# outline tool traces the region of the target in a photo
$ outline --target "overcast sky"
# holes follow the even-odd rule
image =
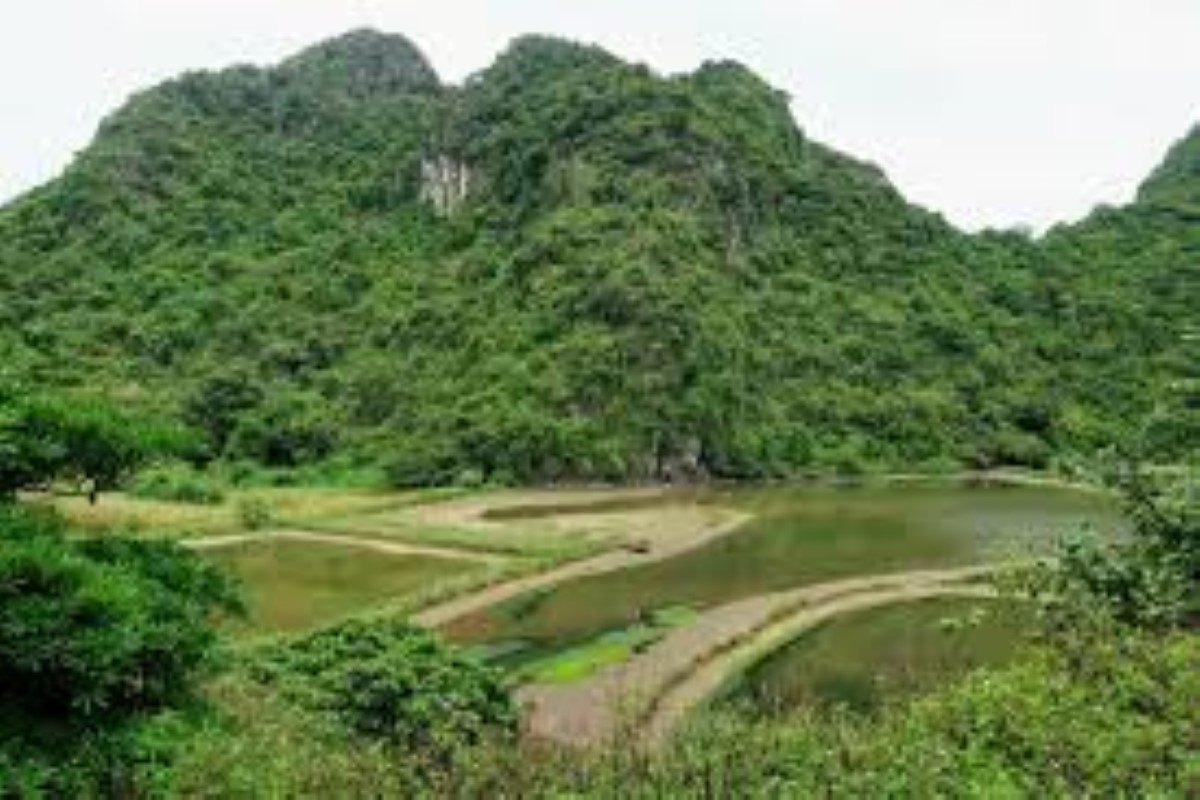
[[[1126,201],[1168,147],[1200,119],[1200,0],[557,0],[32,0],[9,0],[0,21],[0,201],[56,175],[90,139],[100,119],[132,92],[190,68],[214,68],[236,63],[270,63],[316,40],[364,25],[407,34],[423,48],[443,77],[455,81],[487,65],[510,38],[523,32],[553,33],[599,43],[618,54],[668,72],[690,70],[706,59],[734,57],[792,95],[795,116],[808,134],[881,165],[908,196],[967,227],[1031,224],[1038,227],[1081,216],[1097,203]]]

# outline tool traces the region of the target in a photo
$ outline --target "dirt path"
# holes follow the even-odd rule
[[[188,539],[181,542],[183,546],[198,550],[209,550],[249,543],[277,541],[281,540],[355,547],[389,555],[427,557],[475,561],[496,564],[506,563],[509,559],[501,556],[478,551],[443,547],[415,545],[348,535],[330,534],[296,530],[272,530],[253,533],[235,534]]]
[[[639,553],[628,549],[616,550],[574,562],[536,574],[500,583],[475,593],[427,608],[413,617],[414,623],[426,627],[439,627],[461,617],[485,609],[532,590],[553,586],[566,581],[605,573],[669,558],[699,547],[719,537],[731,533],[750,519],[750,515],[725,509],[696,507],[681,518],[655,520],[649,517],[646,521],[651,527],[633,529],[641,536],[648,550]]]
[[[630,660],[601,671],[581,682],[559,685],[534,685],[523,688],[517,695],[526,706],[529,731],[534,736],[577,745],[597,745],[625,732],[628,722],[651,714],[648,729],[653,737],[663,737],[690,709],[710,695],[737,667],[746,656],[743,647],[760,641],[759,636],[777,638],[794,635],[831,617],[857,609],[965,590],[952,584],[991,572],[993,567],[972,567],[956,569],[930,570],[851,578],[743,599],[702,612],[700,618],[670,634]]]

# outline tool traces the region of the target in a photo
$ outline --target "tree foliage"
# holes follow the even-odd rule
[[[1125,468],[1117,477],[1131,527],[1129,535],[1119,541],[1104,541],[1092,536],[1069,538],[1055,560],[1034,568],[1025,579],[1054,639],[1069,641],[1079,635],[1109,637],[1123,630],[1169,632],[1200,623],[1200,497],[1191,483],[1170,477],[1156,479],[1139,470]]]
[[[278,688],[305,707],[332,715],[354,733],[398,747],[400,751],[441,757],[489,738],[510,736],[517,728],[517,711],[506,688],[495,671],[447,648],[432,634],[402,622],[382,621],[351,621],[262,653],[251,668],[258,679]]]
[[[94,491],[114,488],[139,467],[154,458],[183,447],[186,438],[170,426],[138,418],[119,410],[110,403],[90,398],[61,395],[35,395],[0,387],[0,499],[10,498],[18,490],[44,486],[56,480],[71,480],[89,483]]]
[[[785,96],[736,63],[710,63],[687,75],[665,77],[594,48],[542,37],[520,38],[488,68],[459,87],[446,86],[407,40],[361,31],[322,44],[277,66],[190,74],[139,95],[106,121],[95,141],[59,179],[0,210],[0,352],[10,370],[43,383],[137,390],[202,435],[208,459],[248,459],[281,468],[337,459],[387,468],[400,484],[439,483],[466,472],[505,481],[786,476],[810,470],[1016,465],[1047,467],[1092,459],[1155,409],[1194,355],[1183,336],[1198,302],[1195,134],[1176,147],[1133,202],[1035,240],[1015,234],[966,235],[902,198],[878,169],[817,143],[796,126]],[[1161,457],[1174,461],[1193,455],[1178,423],[1159,426]]]
[[[141,758],[153,758],[166,742],[154,743],[154,729],[163,722],[163,715],[195,704],[199,682],[217,664],[218,640],[212,616],[240,610],[239,598],[228,579],[205,561],[174,544],[113,537],[93,540],[72,540],[59,518],[7,503],[0,508],[0,793],[18,796],[120,794],[122,783]]]

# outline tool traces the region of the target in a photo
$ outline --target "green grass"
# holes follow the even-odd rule
[[[474,646],[471,651],[480,659],[505,668],[520,681],[539,683],[568,683],[586,678],[605,667],[625,662],[635,654],[663,638],[672,629],[692,622],[696,616],[695,610],[685,606],[676,606],[657,610],[647,615],[645,619],[629,627],[605,632],[586,641],[558,649],[539,648],[535,642],[515,640]]]
[[[646,625],[637,625],[626,629],[607,633],[588,643],[540,658],[524,665],[519,671],[520,678],[537,683],[567,683],[583,679],[605,667],[626,661],[638,650],[660,639],[663,634],[662,630]]]
[[[767,656],[733,684],[720,703],[737,707],[754,715],[787,713],[803,708],[825,711],[839,708],[862,712],[875,712],[887,702],[930,690],[975,667],[1003,665],[1017,654],[1029,622],[1028,613],[1008,602],[960,599],[934,599],[865,611],[828,623]]]
[[[467,550],[498,555],[533,558],[553,562],[579,557],[610,548],[606,543],[591,541],[574,533],[568,534],[531,528],[516,527],[509,529],[484,531],[471,528],[424,524],[393,511],[326,520],[319,524],[306,527],[332,533],[383,538],[409,544]]]
[[[195,535],[210,535],[237,531],[240,526],[235,506],[228,499],[220,504],[206,505],[185,504],[141,498],[119,493],[102,494],[97,504],[91,506],[84,497],[59,495],[30,498],[35,502],[52,506],[75,526],[87,531],[104,531],[112,529],[132,530],[145,535],[172,537]]]
[[[1196,732],[1200,730],[1200,638],[1192,635],[1156,642],[1135,640],[1117,648],[1099,642],[1079,661],[1026,656],[997,671],[936,692],[919,703],[887,708],[881,715],[827,718],[800,713],[780,718],[758,718],[714,708],[683,729],[672,746],[648,752],[630,735],[595,748],[557,748],[543,741],[486,743],[444,763],[396,748],[371,746],[332,727],[334,721],[306,714],[245,679],[225,678],[209,692],[225,716],[184,745],[169,792],[152,783],[144,794],[189,797],[397,797],[643,798],[974,797],[1196,797]],[[164,768],[155,762],[153,777],[161,779]]]
[[[139,498],[123,493],[102,494],[97,505],[90,505],[85,498],[77,496],[41,496],[34,500],[52,505],[74,524],[90,530],[131,529],[146,535],[158,535],[178,538],[237,532],[243,528],[239,507],[248,502],[259,503],[267,510],[274,526],[319,527],[324,521],[352,519],[404,506],[440,499],[446,492],[391,492],[377,490],[305,487],[281,487],[229,490],[220,504],[196,505]]]
[[[239,576],[244,585],[250,610],[249,621],[232,625],[235,633],[242,635],[306,630],[384,604],[429,591],[437,585],[466,575],[479,567],[469,562],[438,558],[391,555],[357,547],[332,544],[268,539],[206,550],[204,555]]]
[[[326,517],[318,521],[309,521],[304,527],[323,532],[388,539],[409,544],[468,550],[491,554],[535,559],[548,563],[570,560],[610,549],[611,543],[588,538],[574,531],[555,530],[532,521],[525,525],[513,519],[512,524],[498,525],[487,529],[476,527],[432,524],[415,517],[406,510],[417,503],[397,503],[383,510]],[[454,489],[442,494],[425,494],[421,502],[455,498]]]

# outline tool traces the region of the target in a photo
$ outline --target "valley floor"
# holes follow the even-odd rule
[[[498,491],[427,500],[401,495],[327,496],[305,515],[305,504],[288,495],[290,513],[263,531],[234,531],[209,524],[200,535],[184,537],[186,545],[238,567],[259,546],[324,549],[364,561],[347,566],[328,587],[316,566],[304,585],[295,585],[296,575],[274,574],[259,553],[251,580],[264,606],[272,609],[254,630],[264,634],[287,619],[286,631],[326,624],[348,616],[407,612],[418,626],[453,629],[487,613],[568,584],[667,561],[727,539],[733,547],[757,515],[745,507],[700,499],[694,493],[647,488],[628,490],[607,489]],[[988,597],[991,591],[980,580],[997,566],[932,561],[926,568],[871,569],[866,560],[860,574],[810,581],[781,590],[777,587],[696,608],[660,635],[567,682],[531,680],[517,692],[527,714],[526,729],[532,736],[573,745],[598,745],[632,732],[651,744],[661,742],[730,680],[766,654],[831,619],[865,609],[943,596]],[[380,580],[380,555],[418,571],[399,596],[379,597],[391,585]],[[310,610],[296,611],[312,599],[298,594],[329,595]],[[146,510],[132,500],[119,500],[114,508]],[[1051,488],[1047,483],[1021,475],[1015,482]]]

